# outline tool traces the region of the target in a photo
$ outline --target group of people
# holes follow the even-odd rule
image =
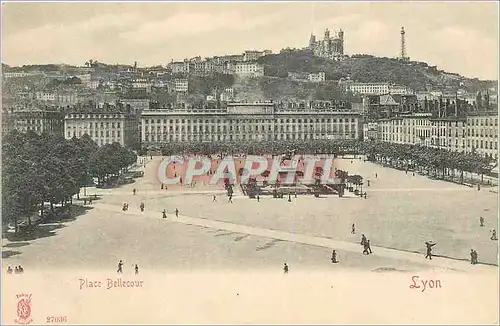
[[[491,234],[490,239],[491,240],[495,241],[498,240],[497,236],[496,231],[495,229],[491,229],[490,234]],[[480,227],[484,227],[484,219],[481,215],[479,219]]]
[[[118,266],[117,273],[119,274],[123,274],[123,265],[124,265],[122,260],[120,260],[118,264]],[[135,276],[136,275],[140,274],[139,273],[139,269],[137,264],[133,265],[134,267]]]
[[[123,203],[122,207],[122,211],[128,211],[129,207],[129,204],[127,203]],[[144,202],[141,202],[139,207],[140,207],[141,212],[144,212],[145,208],[145,206]]]
[[[478,256],[477,252],[473,249],[471,249],[470,255],[471,259],[470,260],[471,264],[477,264],[478,262]]]
[[[162,218],[167,218],[167,213],[165,208],[162,213]],[[179,215],[179,211],[176,207],[175,212],[176,217],[180,216]]]
[[[22,266],[20,264],[19,266],[15,266],[15,267],[14,271],[11,266],[8,266],[7,273],[8,274],[13,274],[11,273],[19,274],[23,274],[24,272],[24,270]]]

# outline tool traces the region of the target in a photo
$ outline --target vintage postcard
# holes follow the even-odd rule
[[[2,325],[135,324],[499,324],[498,132],[498,2],[38,2],[6,1],[2,3],[1,80]]]

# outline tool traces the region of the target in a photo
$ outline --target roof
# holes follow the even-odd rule
[[[391,95],[387,94],[385,95],[381,95],[380,98],[380,105],[398,105],[398,103],[394,101],[393,97]]]

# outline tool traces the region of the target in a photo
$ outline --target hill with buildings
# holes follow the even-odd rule
[[[349,79],[359,82],[388,82],[409,87],[417,91],[423,91],[432,88],[464,88],[471,93],[488,88],[496,86],[497,81],[484,81],[464,77],[454,73],[449,73],[423,62],[406,62],[391,58],[377,57],[370,55],[353,55],[337,61],[318,57],[308,50],[299,50],[287,49],[278,54],[269,55],[259,58],[258,62],[263,65],[267,76],[286,78],[290,72],[305,73],[313,73],[324,72],[327,80]]]

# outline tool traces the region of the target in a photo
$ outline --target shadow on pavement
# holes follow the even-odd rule
[[[7,251],[2,251],[2,259],[10,258],[11,257],[17,255],[18,255],[22,252],[10,250],[5,250]]]
[[[15,248],[25,246],[30,244],[30,242],[12,242],[14,243],[9,243],[3,246],[5,248]]]

